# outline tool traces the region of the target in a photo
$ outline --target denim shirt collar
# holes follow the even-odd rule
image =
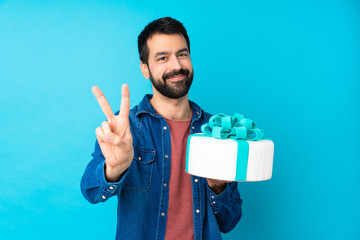
[[[150,101],[153,95],[151,94],[146,94],[140,103],[139,102],[138,108],[136,112],[136,117],[141,114],[144,113],[150,114],[151,116],[161,118],[161,116],[157,114],[155,110],[151,104]],[[192,121],[195,121],[200,119],[203,114],[203,111],[196,103],[189,100],[189,103],[193,113]]]

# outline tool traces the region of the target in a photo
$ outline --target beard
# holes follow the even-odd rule
[[[151,82],[157,91],[166,97],[173,99],[177,99],[182,97],[186,95],[188,92],[192,83],[193,79],[193,71],[192,73],[187,69],[182,69],[168,73],[163,74],[162,79],[154,79],[154,78],[151,73],[150,69],[149,68],[149,73]],[[179,81],[173,82],[167,82],[167,79],[177,75],[183,75],[184,79]]]

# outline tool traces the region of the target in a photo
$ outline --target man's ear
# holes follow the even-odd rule
[[[141,61],[140,64],[141,71],[143,75],[146,79],[149,79],[150,77],[148,65],[144,63]]]

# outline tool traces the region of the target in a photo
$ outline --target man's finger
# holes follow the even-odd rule
[[[127,84],[123,84],[122,86],[121,95],[122,95],[121,100],[121,104],[120,111],[119,115],[124,117],[127,118],[129,117],[130,104],[129,93],[129,88]]]
[[[97,127],[99,128],[96,128],[95,132],[97,136],[101,139],[105,138],[104,137],[104,133],[101,127]]]
[[[108,121],[107,123],[106,121],[102,123],[101,126],[104,133],[104,134],[111,133],[111,129],[108,123]]]
[[[115,145],[119,145],[121,141],[120,137],[115,134],[111,133],[107,133],[106,135],[105,133],[104,141],[111,144]]]
[[[101,150],[101,151],[103,154],[106,159],[112,151],[112,147],[104,140],[106,139],[103,139],[97,135],[95,136],[97,136],[97,140],[100,146]]]
[[[96,98],[103,112],[108,120],[109,120],[114,116],[110,106],[108,102],[102,92],[99,87],[95,86],[93,86],[92,89],[92,91]]]

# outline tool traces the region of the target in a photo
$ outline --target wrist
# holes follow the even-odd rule
[[[111,182],[118,182],[120,180],[121,176],[126,170],[128,168],[122,167],[124,166],[112,167],[106,164],[106,161],[104,165],[104,169],[105,177],[106,181]]]
[[[207,182],[210,189],[218,195],[222,193],[226,188],[227,184],[227,181],[216,180],[212,179],[207,179]]]

